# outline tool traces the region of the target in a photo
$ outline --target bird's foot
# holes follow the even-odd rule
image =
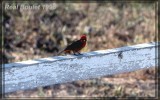
[[[82,54],[78,52],[79,53],[75,53],[73,54],[77,56],[80,55],[84,55]]]
[[[82,54],[78,52],[78,55],[84,55]]]
[[[78,56],[75,52],[73,55]]]

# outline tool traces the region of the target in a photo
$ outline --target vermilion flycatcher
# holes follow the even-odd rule
[[[63,52],[66,54],[69,53],[73,52],[75,56],[77,54],[75,53],[81,54],[80,51],[81,50],[86,46],[86,42],[87,40],[86,35],[82,35],[80,39],[76,41],[73,42],[69,45],[62,51],[58,53],[58,55]]]

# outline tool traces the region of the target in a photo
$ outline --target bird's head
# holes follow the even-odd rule
[[[85,34],[83,34],[80,39],[82,42],[86,42],[87,40],[87,38]]]

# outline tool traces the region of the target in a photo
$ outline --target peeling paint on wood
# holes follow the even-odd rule
[[[110,75],[138,70],[145,68],[155,67],[157,63],[155,63],[158,58],[155,52],[156,47],[157,48],[158,44],[154,43],[144,43],[146,44],[141,44],[137,45],[118,48],[113,49],[96,51],[85,53],[82,54],[84,55],[77,56],[71,55],[63,56],[51,57],[39,59],[25,61],[6,64],[3,66],[5,67],[3,80],[4,82],[5,93],[14,91],[34,88],[40,86],[45,86],[53,84],[69,82],[78,80],[82,80],[87,79],[100,77],[106,75]]]

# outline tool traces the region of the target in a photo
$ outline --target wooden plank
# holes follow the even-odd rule
[[[104,50],[96,51],[85,53],[82,54],[84,55],[76,56],[72,55],[62,56],[51,57],[39,59],[25,61],[12,63],[4,65],[4,79],[3,77],[5,93],[11,92],[19,90],[30,89],[40,86],[45,86],[53,84],[69,82],[79,80],[83,80],[87,79],[100,77],[106,75],[110,75],[133,71],[142,69],[146,68],[155,67],[156,65],[155,61],[159,59],[158,58],[154,50],[158,47],[158,43],[144,43],[146,44],[141,44],[132,46],[128,46],[119,48]]]

